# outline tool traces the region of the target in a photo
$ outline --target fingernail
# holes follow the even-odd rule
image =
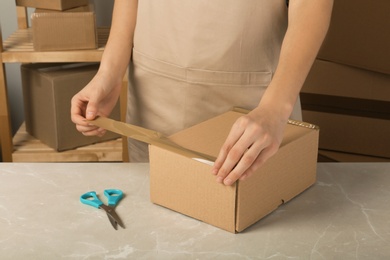
[[[89,119],[94,117],[94,113],[92,112],[87,112],[86,114],[86,118]]]
[[[225,185],[229,186],[234,182],[230,179],[225,179],[224,182]]]
[[[218,176],[216,180],[218,183],[222,183],[223,182],[223,178],[219,176],[219,178]]]
[[[213,175],[215,175],[219,172],[218,171],[217,169],[213,169],[212,172]]]

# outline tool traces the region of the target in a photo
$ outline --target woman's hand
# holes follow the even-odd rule
[[[73,97],[71,101],[71,119],[76,125],[77,130],[87,136],[95,136],[93,135],[101,136],[105,134],[106,130],[89,124],[86,120],[92,120],[97,116],[107,116],[110,114],[117,102],[120,94],[121,86],[122,82],[112,82],[108,77],[98,73],[91,81],[91,82]]]
[[[217,176],[217,181],[226,185],[230,185],[239,179],[243,180],[253,174],[257,169],[263,165],[265,161],[275,154],[280,146],[287,121],[283,120],[272,111],[267,109],[258,107],[252,111],[247,115],[240,117],[233,126],[225,142],[222,147],[211,172]]]

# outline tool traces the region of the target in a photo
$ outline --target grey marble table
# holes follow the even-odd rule
[[[318,181],[314,186],[240,234],[232,234],[154,204],[149,201],[149,164],[109,163],[0,163],[0,259],[390,259],[390,163],[361,164],[326,163],[318,165]],[[101,194],[105,188],[120,188],[127,194],[117,207],[117,211],[126,225],[126,229],[113,230],[104,212],[83,204],[79,202],[79,196],[86,191],[94,190]]]

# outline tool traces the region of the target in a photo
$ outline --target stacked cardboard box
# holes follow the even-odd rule
[[[389,17],[390,9],[390,2],[387,0],[377,0],[373,1],[359,0],[344,0],[342,1],[335,1],[332,17],[331,25],[323,46],[319,54],[319,58],[356,67],[387,74],[390,74],[390,54],[389,50],[390,42],[390,21]]]
[[[320,154],[329,157],[329,151],[332,151],[331,156],[335,161],[367,161],[390,160],[390,50],[390,20],[387,16],[390,12],[390,2],[386,0],[378,0],[374,3],[362,0],[346,0],[344,1],[335,1],[331,25],[327,36],[316,60],[301,91],[301,99],[303,111],[303,119],[319,125],[321,129],[320,138]]]
[[[81,6],[84,6],[89,4],[89,0],[16,0],[16,5],[19,6],[38,8],[50,10],[55,10],[62,11],[73,8]]]
[[[31,21],[33,32],[33,46],[36,51],[51,51],[78,50],[93,49],[97,48],[97,35],[96,20],[93,5],[89,5],[89,0],[29,0],[16,0],[17,5],[37,8],[31,17]]]
[[[47,145],[57,151],[63,151],[91,144],[118,138],[118,134],[108,133],[102,137],[86,137],[77,131],[74,124],[71,120],[70,115],[71,98],[89,82],[97,72],[98,64],[74,63],[76,64],[52,64],[41,63],[37,64],[26,64],[21,67],[25,114],[26,128],[27,132]],[[117,105],[112,113],[112,117],[119,120],[120,116],[119,106]]]

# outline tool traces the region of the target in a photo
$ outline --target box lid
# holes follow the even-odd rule
[[[170,136],[169,139],[183,147],[208,155],[215,158],[217,157],[220,149],[228,135],[234,122],[248,111],[243,109],[235,109],[228,112],[181,131]],[[319,128],[312,124],[290,120],[285,129],[283,140],[279,148],[281,148],[314,130],[318,130]]]

